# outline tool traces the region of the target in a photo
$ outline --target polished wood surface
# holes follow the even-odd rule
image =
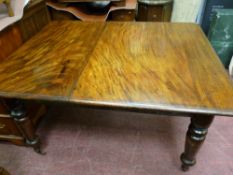
[[[74,83],[88,60],[87,58],[92,50],[104,24],[98,23],[95,25],[91,23],[75,23],[55,22],[45,28],[38,34],[13,53],[8,60],[0,64],[0,81],[5,83],[0,84],[0,94],[3,96],[17,97],[22,98],[49,99],[54,100],[58,98],[61,100],[67,100],[72,89]]]
[[[86,23],[66,21],[54,22],[46,27],[37,35],[26,43],[5,61],[0,64],[0,87],[0,95],[6,97],[68,101],[76,103],[94,106],[113,107],[149,110],[163,110],[168,111],[210,114],[233,115],[233,85],[215,53],[199,27],[194,24],[148,23],[129,23],[125,22],[103,23]]]
[[[176,111],[188,111],[215,113],[226,113],[233,114],[233,85],[226,73],[218,58],[199,27],[194,24],[145,23],[108,23],[91,56],[88,63],[77,82],[76,87],[70,99],[79,103],[87,103],[95,105],[101,105],[125,107],[148,109],[162,109]]]

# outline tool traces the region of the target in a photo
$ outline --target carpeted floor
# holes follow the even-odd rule
[[[189,123],[189,118],[179,117],[167,117],[148,114],[143,114],[118,111],[117,112],[92,109],[86,109],[68,106],[62,108],[58,106],[50,109],[48,113],[43,119],[38,129],[38,133],[41,137],[43,144],[43,148],[48,154],[44,156],[36,154],[31,148],[19,147],[8,144],[0,144],[0,165],[7,169],[13,175],[177,175],[181,174],[190,175],[233,175],[233,118],[225,117],[217,117],[209,131],[206,141],[199,153],[196,166],[192,167],[189,172],[183,173],[180,169],[180,163],[179,156],[183,149],[185,133]]]

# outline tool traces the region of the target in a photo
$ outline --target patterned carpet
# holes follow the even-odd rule
[[[179,117],[171,117],[159,116],[130,112],[103,110],[80,108],[73,106],[62,107],[58,105],[51,108],[48,113],[43,119],[37,131],[41,137],[43,144],[43,150],[47,152],[46,156],[37,155],[31,148],[20,147],[8,144],[0,144],[0,165],[6,169],[13,175],[171,175],[177,175],[181,174],[190,175],[229,175],[233,174],[233,118],[225,117],[217,117],[210,129],[205,143],[199,153],[196,166],[192,167],[189,172],[183,173],[180,169],[180,163],[179,156],[183,149],[185,134],[189,122],[189,118]]]

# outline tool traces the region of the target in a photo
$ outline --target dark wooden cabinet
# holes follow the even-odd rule
[[[30,1],[28,5],[25,7],[24,12],[23,18],[18,22],[18,24],[20,28],[22,34],[22,38],[24,42],[26,41],[38,32],[46,25],[49,23],[50,19],[45,0],[32,0],[34,1]]]
[[[136,8],[137,0],[116,0],[108,4],[107,5],[105,1],[104,4],[93,4],[94,0],[90,0],[90,3],[89,1],[81,2],[76,1],[72,1],[74,3],[68,3],[71,1],[66,1],[67,3],[63,1],[48,1],[47,4],[50,14],[52,20],[71,20],[92,21],[135,21],[136,13]]]
[[[171,0],[158,1],[154,0],[155,1],[147,0],[139,0],[138,2],[137,21],[162,21],[166,22],[170,21],[172,10],[173,5],[173,1]]]
[[[7,57],[25,42],[38,32],[46,25],[50,22],[50,17],[47,10],[47,7],[44,0],[32,0],[25,8],[23,17],[17,22],[12,25],[11,25],[4,29],[0,32],[0,61],[7,58]]]
[[[72,14],[65,11],[60,11],[52,8],[48,6],[48,9],[50,14],[51,20],[77,20],[77,18]]]
[[[1,100],[0,103],[0,138],[3,139],[11,139],[17,142],[18,140],[19,142],[23,140],[21,135],[18,129],[12,120],[9,114],[9,110],[8,106],[4,103],[4,100]]]
[[[22,18],[17,22],[11,25],[4,29],[0,33],[0,49],[1,47],[0,56],[0,62],[5,60],[11,54],[17,49],[25,42],[42,29],[46,25],[50,22],[50,18],[47,12],[47,8],[44,0],[34,0],[25,7],[24,14]],[[14,120],[10,115],[10,109],[8,104],[8,100],[0,98],[0,141],[9,141],[15,144],[20,145],[25,145],[25,138],[24,133],[21,132],[17,126]],[[28,109],[29,113],[28,115],[30,120],[35,128],[40,118],[46,111],[46,107],[42,105],[36,104],[32,104]]]
[[[0,102],[0,140],[3,141],[9,141],[13,143],[18,145],[22,145],[24,144],[24,140],[23,135],[22,135],[14,122],[13,118],[9,115],[9,108],[5,102],[5,100],[1,99]]]
[[[25,139],[24,135],[20,129],[17,126],[14,120],[10,115],[10,108],[7,102],[9,100],[4,99],[0,99],[0,140],[3,141],[9,141],[17,145],[25,145]],[[36,127],[40,118],[45,114],[46,110],[46,106],[37,104],[33,104],[29,106],[28,107],[28,115],[29,121],[30,119],[32,123],[34,128]]]
[[[135,19],[135,14],[136,16],[135,10],[115,10],[117,11],[112,11],[111,13],[110,20],[117,21],[134,21]]]

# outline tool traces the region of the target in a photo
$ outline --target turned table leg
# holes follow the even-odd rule
[[[39,137],[35,134],[35,129],[31,120],[28,116],[27,113],[27,111],[23,102],[17,100],[12,104],[10,114],[11,116],[14,120],[18,128],[24,137],[25,139],[26,145],[33,147],[36,152],[42,154],[40,145],[40,141]]]
[[[208,130],[208,129],[214,118],[214,116],[209,116],[201,115],[199,116],[195,116],[191,117],[191,123],[189,126],[186,136],[185,149],[184,153],[181,154],[182,169],[183,171],[187,171],[191,165],[192,167],[196,162],[196,155],[198,152],[206,137]]]

